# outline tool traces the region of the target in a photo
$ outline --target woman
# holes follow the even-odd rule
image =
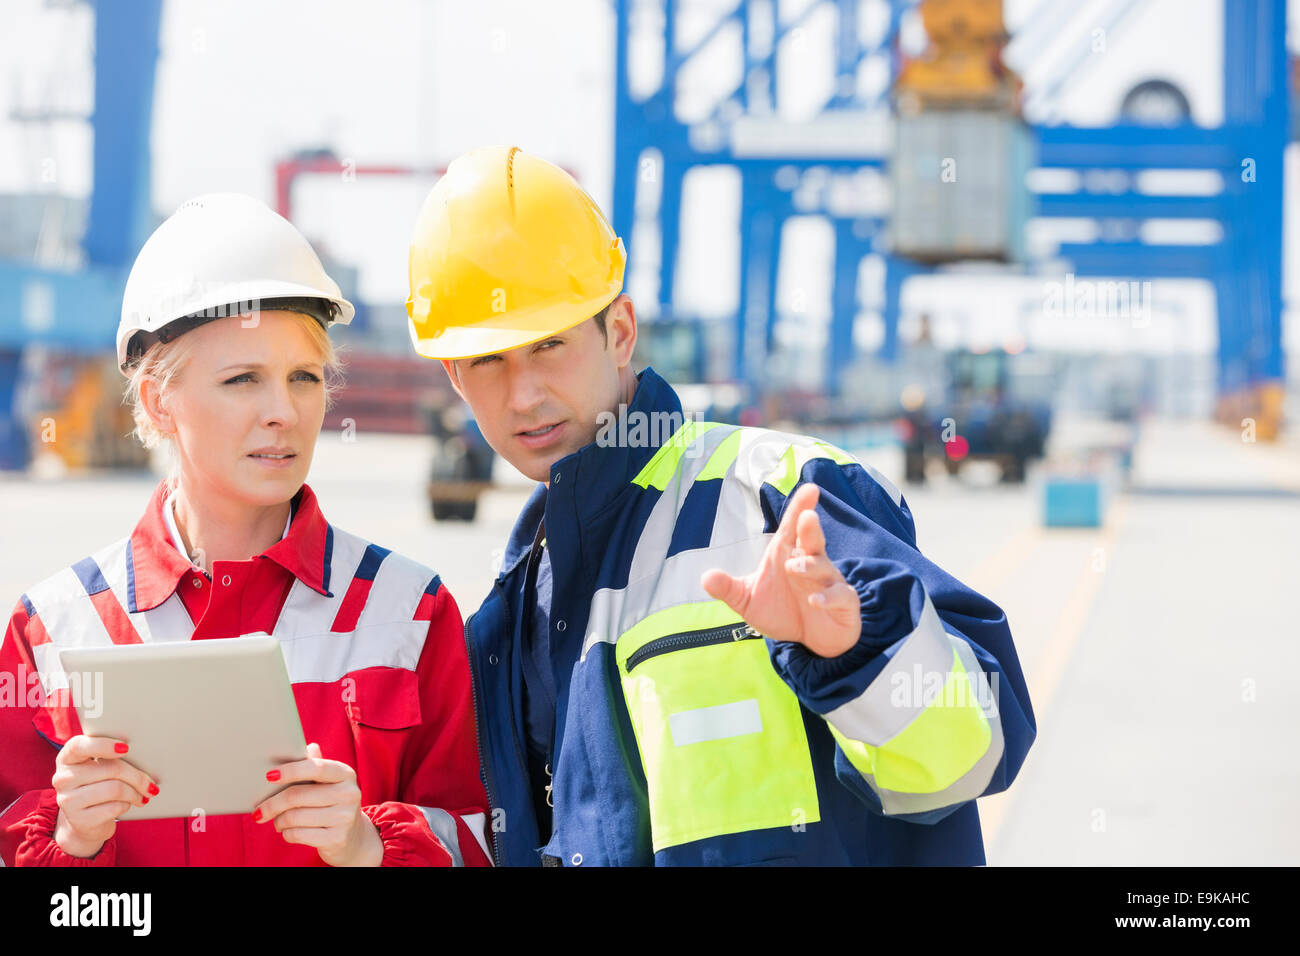
[[[145,243],[128,280],[117,342],[140,437],[147,447],[169,441],[175,453],[174,475],[160,483],[132,534],[31,588],[18,602],[0,651],[0,672],[19,692],[0,711],[0,855],[6,865],[487,865],[483,790],[478,769],[470,688],[459,609],[433,571],[327,524],[305,480],[328,401],[327,376],[336,364],[327,326],[350,321],[354,312],[295,227],[251,197],[216,193],[186,203]],[[308,746],[303,758],[268,772],[268,780],[291,784],[246,815],[122,821],[117,818],[159,792],[158,783],[130,764],[129,742],[83,735],[59,677],[59,646],[237,637],[257,631],[280,638]]]

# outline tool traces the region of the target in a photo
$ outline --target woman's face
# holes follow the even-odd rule
[[[189,488],[252,505],[268,506],[289,500],[305,482],[327,404],[322,357],[298,314],[283,310],[260,312],[255,323],[238,315],[211,321],[188,332],[189,359],[170,385],[164,404],[179,455],[181,472]]]

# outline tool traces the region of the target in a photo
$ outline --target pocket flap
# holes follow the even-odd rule
[[[350,719],[359,724],[384,729],[399,729],[420,725],[421,719],[418,679],[415,672],[404,668],[374,667],[350,673],[346,679],[344,691],[347,712]],[[346,684],[347,680],[353,682],[350,689]]]

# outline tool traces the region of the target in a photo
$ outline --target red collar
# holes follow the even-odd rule
[[[145,512],[131,535],[131,545],[128,556],[128,609],[133,612],[150,610],[168,599],[193,566],[173,545],[162,511],[163,505],[174,486],[168,478],[155,488]],[[333,535],[319,508],[316,497],[305,483],[294,499],[294,512],[287,536],[257,556],[274,561],[299,580],[324,596],[332,596],[329,590]]]

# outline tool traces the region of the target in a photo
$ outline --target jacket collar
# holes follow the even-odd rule
[[[628,442],[613,439],[631,434],[638,420],[657,423],[653,416],[675,415],[682,421],[682,404],[672,387],[648,366],[638,376],[638,385],[631,403],[615,415],[609,426],[609,441],[598,439],[551,465],[552,484],[557,474],[563,478],[555,490],[573,500],[580,520],[601,513],[621,495],[655,454],[673,429],[643,426],[637,434],[645,439],[632,447]],[[548,486],[539,482],[527,501],[510,535],[502,562],[500,577],[510,574],[527,555],[532,546],[538,526],[546,509]]]
[[[131,534],[128,555],[128,608],[131,612],[152,610],[171,597],[180,582],[193,568],[193,564],[177,550],[171,538],[163,511],[164,504],[175,487],[174,480],[165,479],[155,488],[145,512]],[[332,596],[328,589],[333,535],[319,508],[316,497],[305,483],[291,502],[292,516],[288,531],[282,539],[259,555],[275,562],[312,589],[325,596]]]

